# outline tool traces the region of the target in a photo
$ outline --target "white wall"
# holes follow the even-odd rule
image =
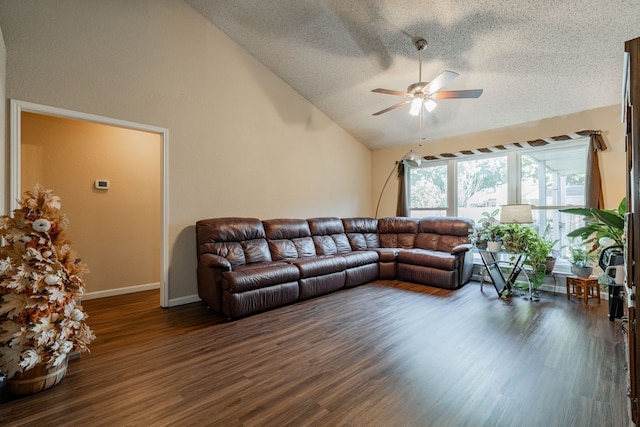
[[[371,215],[371,152],[328,118],[182,1],[174,0],[57,0],[53,2],[41,0],[1,0],[0,17],[7,49],[7,97],[165,128],[169,128],[169,298],[175,302],[186,302],[196,293],[194,224],[198,219],[223,216],[247,216],[260,218]]]
[[[498,129],[435,141],[425,141],[420,145],[407,146],[373,152],[372,181],[372,206],[373,212],[385,180],[395,161],[402,159],[405,153],[412,149],[422,156],[456,152],[466,149],[473,149],[551,137],[582,130],[602,130],[608,149],[600,154],[600,164],[606,208],[615,209],[625,195],[626,190],[625,167],[624,127],[621,121],[621,105],[614,105],[565,116],[561,116],[511,127]],[[394,175],[389,182],[384,192],[378,216],[382,217],[395,215],[398,190],[397,180]]]

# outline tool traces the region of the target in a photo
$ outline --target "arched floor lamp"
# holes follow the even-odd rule
[[[378,216],[379,204],[380,206],[382,196],[390,179],[397,167],[400,162],[403,162],[407,165],[414,167],[420,166],[424,159],[419,154],[412,150],[403,156],[402,160],[394,162],[394,165],[389,174],[383,186],[379,196],[375,213],[375,218],[379,217]]]

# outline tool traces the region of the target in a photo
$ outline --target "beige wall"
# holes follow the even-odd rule
[[[37,183],[53,190],[61,199],[63,210],[70,220],[67,234],[84,262],[89,265],[90,273],[86,275],[87,292],[105,291],[132,286],[152,284],[160,282],[160,245],[162,138],[157,134],[31,113],[22,113],[21,142],[21,187],[29,190]],[[97,190],[94,186],[95,179],[110,180],[109,190]]]
[[[237,215],[262,218],[371,215],[371,152],[328,118],[182,1],[158,0],[10,1],[0,0],[0,15],[7,51],[7,97],[169,129],[169,297],[173,303],[189,302],[196,293],[195,222],[202,218]]]
[[[395,161],[402,159],[405,153],[412,149],[423,156],[498,145],[555,136],[582,130],[602,130],[608,149],[600,154],[600,164],[604,190],[606,208],[617,208],[619,202],[625,195],[626,188],[625,171],[624,127],[621,121],[621,109],[619,105],[586,111],[576,114],[527,123],[522,125],[488,131],[435,141],[425,141],[420,145],[407,146],[373,152],[372,183],[372,196],[373,212],[385,180]],[[395,215],[397,196],[397,179],[393,176],[384,192],[378,216],[382,217]]]

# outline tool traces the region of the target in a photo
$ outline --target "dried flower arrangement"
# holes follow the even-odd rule
[[[36,184],[34,191],[27,191],[19,202],[20,208],[15,210],[13,216],[0,216],[0,240],[4,243],[0,247],[0,369],[10,378],[17,372],[27,371],[38,365],[57,366],[64,362],[72,351],[88,351],[88,344],[96,337],[85,322],[87,316],[79,304],[85,285],[81,277],[87,270],[70,246],[64,232],[68,222],[67,216],[60,212],[60,198]]]

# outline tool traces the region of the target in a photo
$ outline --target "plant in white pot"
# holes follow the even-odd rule
[[[12,216],[0,216],[0,237],[3,243],[0,247],[0,369],[8,378],[8,390],[17,394],[27,394],[43,390],[59,382],[65,374],[69,354],[74,351],[86,351],[88,344],[96,337],[85,322],[87,317],[80,304],[85,285],[81,277],[86,271],[86,267],[71,248],[64,232],[68,222],[66,216],[60,212],[60,199],[37,184],[34,191],[27,191],[19,202],[20,208],[15,210]],[[33,374],[38,377],[34,383]]]
[[[501,250],[502,245],[500,233],[500,224],[497,218],[500,209],[496,209],[491,212],[483,212],[482,216],[479,220],[479,225],[477,232],[478,237],[477,239],[476,246],[480,249],[486,249],[492,252],[497,252]]]

